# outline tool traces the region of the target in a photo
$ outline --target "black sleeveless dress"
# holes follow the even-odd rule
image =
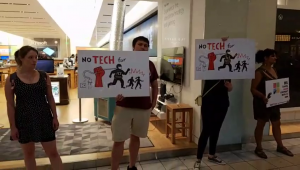
[[[276,121],[280,120],[281,115],[279,106],[275,106],[267,108],[266,105],[262,99],[256,96],[253,96],[253,101],[254,119],[257,120],[272,121]],[[275,77],[266,70],[262,68],[258,68],[256,71],[256,72],[260,72],[262,76],[262,79],[258,85],[256,89],[263,94],[266,95],[265,88],[265,82],[269,80],[273,80],[276,79]]]
[[[39,71],[40,75],[39,81],[37,83],[29,84],[22,82],[16,74],[13,84],[14,88],[14,92],[16,96],[15,119],[16,127],[19,132],[19,143],[24,144],[31,142],[47,142],[55,140],[55,131],[53,127],[53,116],[49,104],[48,105],[46,94],[47,90],[46,73]]]

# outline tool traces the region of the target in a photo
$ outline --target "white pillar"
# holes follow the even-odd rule
[[[112,21],[110,39],[110,50],[117,50],[121,51],[123,46],[123,37],[124,25],[124,21],[126,5],[126,0],[114,0],[114,5],[113,10]]]

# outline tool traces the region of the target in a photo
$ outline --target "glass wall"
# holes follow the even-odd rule
[[[299,110],[300,106],[300,78],[299,80],[300,69],[300,10],[284,9],[277,9],[275,50],[278,52],[278,60],[275,66],[279,77],[283,78],[288,77],[290,82],[290,88],[289,86],[290,94],[290,102],[281,106],[281,114],[283,124],[282,127],[282,133],[289,133],[300,132],[300,114]]]

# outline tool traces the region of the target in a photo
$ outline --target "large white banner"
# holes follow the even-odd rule
[[[283,104],[288,102],[290,100],[289,89],[289,78],[282,78],[284,79],[279,79],[266,81],[265,85],[266,85],[266,95],[268,99],[267,107],[270,107]]]
[[[148,52],[134,51],[112,51],[78,50],[78,98],[90,98],[115,97],[119,94],[121,94],[125,97],[150,96],[149,85],[149,56]]]
[[[220,39],[197,39],[195,45],[195,80],[204,80],[227,79],[253,79],[255,75],[255,55],[256,51],[255,46],[255,41],[248,39],[228,39],[227,41],[223,41]]]

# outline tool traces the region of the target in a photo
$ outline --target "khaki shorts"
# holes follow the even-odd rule
[[[122,142],[128,139],[129,139],[131,134],[138,137],[143,138],[147,137],[148,130],[151,112],[151,109],[146,110],[140,109],[127,108],[116,106],[112,122],[112,127],[111,125],[112,133],[112,140],[116,142]]]

